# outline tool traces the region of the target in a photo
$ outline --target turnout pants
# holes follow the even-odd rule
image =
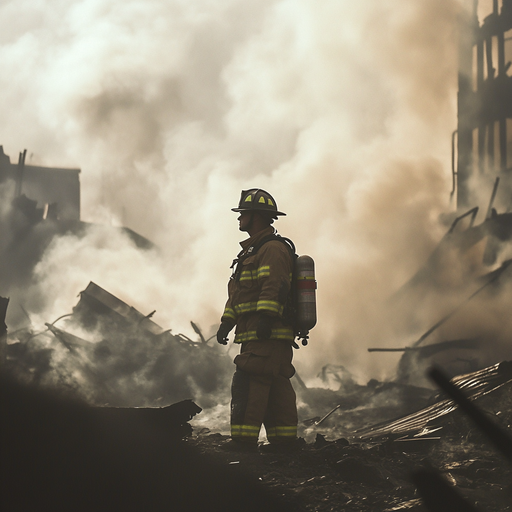
[[[297,437],[297,425],[298,421],[296,405],[296,396],[290,380],[296,370],[291,363],[293,350],[289,342],[282,340],[264,340],[242,343],[241,352],[234,361],[237,366],[232,383],[231,420],[231,437],[235,440],[257,443],[261,426],[264,424],[269,442],[274,443],[294,441]]]

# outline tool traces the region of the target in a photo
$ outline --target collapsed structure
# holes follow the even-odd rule
[[[510,208],[510,194],[512,190],[511,170],[512,146],[512,79],[509,75],[511,53],[510,40],[510,32],[512,28],[512,4],[511,0],[492,0],[492,11],[488,13],[481,23],[478,18],[479,1],[474,0],[466,24],[462,26],[459,50],[458,95],[458,125],[454,135],[452,151],[452,167],[454,182],[452,194],[456,191],[457,205],[461,208],[468,208],[475,199],[475,177],[479,177],[478,182],[487,187],[495,180],[502,181],[503,192],[499,199],[501,207]]]
[[[450,197],[455,199],[456,210],[444,218],[448,230],[424,265],[392,298],[395,308],[411,327],[422,326],[424,332],[412,343],[406,347],[370,348],[370,351],[394,351],[403,353],[397,368],[397,378],[402,382],[414,382],[417,374],[423,374],[433,362],[442,366],[451,376],[480,369],[510,357],[510,326],[504,321],[498,330],[473,324],[468,318],[473,310],[478,310],[483,318],[499,314],[497,305],[511,302],[512,221],[512,78],[509,74],[512,57],[512,2],[508,0],[487,2],[491,9],[480,23],[479,18],[483,7],[475,0],[466,4],[467,16],[462,22],[460,33],[457,104],[458,110],[457,127],[452,136],[452,166],[453,186]],[[424,318],[424,310],[439,310],[438,318]],[[436,303],[444,305],[441,309],[431,306]]]
[[[123,407],[162,406],[193,397],[200,400],[203,406],[211,407],[216,397],[228,388],[227,376],[230,368],[229,358],[215,345],[209,345],[198,327],[193,323],[200,340],[194,341],[182,334],[172,334],[170,330],[165,330],[151,320],[152,313],[144,315],[92,282],[80,294],[80,298],[72,313],[63,315],[51,323],[46,322],[46,330],[35,332],[28,327],[9,334],[10,342],[6,347],[5,371],[19,380],[48,387],[63,387],[94,405]],[[91,338],[85,339],[72,333],[78,330]]]

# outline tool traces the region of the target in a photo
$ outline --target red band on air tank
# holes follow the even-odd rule
[[[297,289],[316,289],[317,285],[316,281],[308,280],[302,280],[298,279],[297,282]]]

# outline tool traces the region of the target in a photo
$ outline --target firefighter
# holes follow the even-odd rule
[[[240,344],[240,352],[235,358],[236,369],[232,382],[231,421],[231,441],[226,445],[226,449],[256,450],[261,425],[264,424],[270,446],[286,450],[297,446],[297,419],[296,396],[290,381],[295,372],[292,362],[294,335],[292,327],[283,317],[284,308],[290,292],[293,266],[293,254],[285,244],[277,240],[272,222],[285,213],[279,211],[275,201],[269,193],[261,189],[242,190],[239,206],[231,210],[240,213],[238,218],[240,231],[247,232],[250,237],[240,243],[242,250],[233,262],[233,273],[228,284],[228,298],[217,334],[217,341],[221,344],[227,344],[229,332],[236,326],[234,342]]]

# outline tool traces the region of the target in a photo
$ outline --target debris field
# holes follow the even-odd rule
[[[105,477],[106,468],[119,472],[119,459],[126,463],[111,491],[124,494],[120,502],[130,509],[127,496],[147,510],[161,510],[170,502],[186,508],[191,489],[210,501],[211,510],[238,510],[232,499],[220,498],[221,490],[229,495],[234,480],[253,497],[244,496],[244,510],[267,499],[282,510],[332,511],[339,510],[369,511],[428,510],[415,478],[425,472],[438,476],[468,505],[482,511],[512,510],[509,461],[449,396],[425,388],[402,383],[370,381],[366,386],[358,385],[343,366],[326,365],[320,376],[339,382],[340,389],[308,388],[298,375],[293,381],[298,395],[301,441],[297,450],[287,453],[272,452],[264,441],[258,453],[228,452],[223,449],[229,437],[205,428],[193,428],[188,422],[203,411],[190,399],[194,389],[156,380],[154,396],[145,390],[147,404],[134,404],[123,395],[112,392],[116,383],[108,378],[119,361],[111,351],[133,350],[137,339],[149,339],[158,356],[117,372],[118,379],[146,371],[177,358],[186,362],[188,353],[199,354],[223,376],[230,358],[205,340],[196,325],[199,341],[171,334],[94,283],[87,285],[67,323],[105,334],[105,340],[92,344],[49,322],[44,335],[27,330],[9,334],[2,403],[8,436],[3,438],[5,459],[12,470],[3,494],[10,511],[34,505],[19,489],[24,481],[34,489],[33,499],[53,510],[63,510],[71,504],[75,510],[89,510],[101,503],[113,511],[113,499],[96,479]],[[506,433],[512,421],[512,363],[505,362],[451,379],[490,418]],[[171,492],[162,486],[159,471],[173,479],[178,471],[185,480]],[[154,490],[151,500],[127,490],[135,484],[143,495],[145,486]],[[84,481],[90,482],[91,492],[87,501],[82,497]],[[60,495],[61,485],[48,484],[49,479],[65,484],[70,491]],[[63,371],[78,360],[74,377]],[[96,391],[83,395],[78,384]],[[161,390],[169,388],[174,392],[160,399]],[[221,486],[212,487],[222,474],[226,480]],[[145,468],[148,477],[139,481],[141,468]],[[35,344],[41,336],[52,343]],[[179,379],[181,374],[172,372],[168,378]],[[193,364],[181,370],[194,373]],[[85,464],[83,468],[70,470],[70,466]],[[199,511],[203,505],[201,501],[194,505]],[[215,386],[229,386],[221,380]],[[166,439],[158,448],[157,440]]]

